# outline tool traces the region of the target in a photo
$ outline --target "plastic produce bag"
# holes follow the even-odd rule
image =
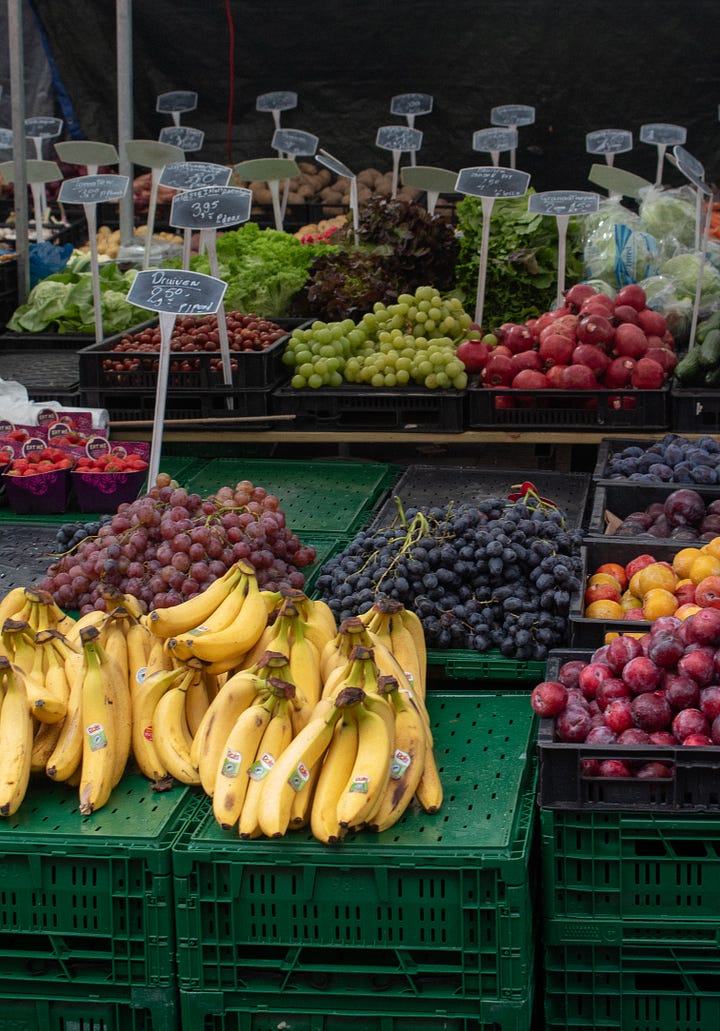
[[[684,186],[677,189],[661,189],[654,185],[642,190],[639,213],[642,228],[659,242],[663,260],[681,251],[695,250],[696,206],[694,191],[689,187]]]
[[[65,268],[69,261],[74,249],[71,243],[60,245],[47,242],[30,244],[28,252],[29,261],[30,289],[48,276]]]
[[[598,213],[585,219],[584,256],[587,279],[601,279],[616,288],[637,282],[659,272],[660,248],[656,239],[644,231],[639,216],[612,198],[601,203]]]

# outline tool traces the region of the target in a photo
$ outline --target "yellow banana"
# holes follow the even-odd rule
[[[246,578],[246,596],[237,619],[229,626],[222,630],[205,634],[185,635],[178,639],[178,644],[191,655],[211,663],[230,661],[236,661],[250,649],[259,639],[267,623],[267,609],[258,587],[255,575],[243,574]],[[178,654],[184,655],[181,649]]]
[[[30,779],[33,737],[33,726],[23,682],[9,661],[5,659],[0,667],[0,673],[5,683],[5,694],[0,711],[0,816],[10,816],[16,812],[25,796]]]
[[[426,753],[422,775],[417,786],[415,796],[424,811],[430,814],[435,814],[440,810],[443,799],[443,788],[433,750],[428,746]]]
[[[128,671],[128,681],[131,695],[146,676],[151,645],[154,640],[146,626],[137,619],[126,628],[126,640]]]
[[[17,619],[24,610],[27,603],[24,587],[15,587],[6,593],[0,600],[0,627],[2,627],[6,619]]]
[[[152,722],[154,743],[160,760],[173,778],[181,783],[195,785],[200,783],[200,777],[191,760],[192,741],[185,714],[185,696],[188,685],[182,683],[171,686],[162,696],[155,707]]]
[[[258,822],[261,832],[269,838],[283,836],[288,828],[293,804],[296,794],[307,790],[311,775],[323,757],[332,737],[335,724],[342,710],[334,705],[332,710],[326,715],[311,719],[280,756],[268,775],[264,778],[258,804]]]
[[[126,690],[129,690],[130,680],[128,651],[127,647],[126,630],[127,622],[115,614],[111,614],[102,625],[100,636],[100,641],[105,655],[116,663],[118,672],[122,677],[126,686]]]
[[[145,678],[136,688],[132,695],[132,752],[138,766],[144,776],[156,783],[161,781],[168,776],[168,771],[159,758],[154,742],[154,734],[153,719],[156,707],[161,697],[176,683],[193,675],[193,671],[175,668],[171,670],[157,670]]]
[[[427,668],[426,661],[422,664],[416,646],[415,638],[399,614],[391,617],[390,629],[391,651],[393,655],[406,674],[409,682],[419,696],[424,699],[426,691]]]
[[[187,724],[193,739],[205,713],[209,707],[210,701],[207,686],[202,669],[194,669],[194,675],[189,682],[186,693],[185,704]]]
[[[320,656],[320,668],[324,684],[334,669],[345,666],[354,648],[358,645],[371,647],[372,643],[366,628],[358,617],[351,617],[342,623],[335,637],[325,645]]]
[[[81,632],[84,628],[91,627],[99,627],[106,617],[106,612],[99,610],[92,610],[82,616],[65,632],[65,636],[69,644],[73,645],[77,643],[81,640]]]
[[[427,680],[427,645],[423,626],[421,621],[417,614],[412,610],[404,607],[400,613],[400,620],[412,637],[421,671],[423,671],[425,675],[421,686],[424,698],[426,692]]]
[[[30,588],[35,594],[37,602],[45,611],[43,619],[47,624],[47,628],[57,631],[63,634],[67,632],[75,623],[75,619],[66,613],[59,607],[50,593],[45,591]]]
[[[231,828],[238,822],[250,780],[249,773],[255,760],[259,746],[277,703],[277,699],[272,695],[263,701],[252,704],[237,719],[227,738],[219,759],[212,800],[213,812],[218,823],[225,829]]]
[[[339,798],[337,812],[340,827],[344,829],[359,827],[363,823],[387,785],[390,774],[393,738],[389,735],[388,726],[381,713],[366,705],[364,701],[355,708],[358,725],[358,748],[353,768]]]
[[[121,779],[127,765],[131,751],[132,723],[132,707],[130,690],[128,680],[127,663],[122,665],[122,651],[120,659],[105,650],[98,639],[96,646],[101,664],[101,670],[108,690],[110,694],[115,726],[115,754],[112,786],[115,787]]]
[[[305,598],[305,604],[299,606],[302,616],[307,623],[321,627],[327,640],[332,639],[337,632],[337,624],[333,613],[328,604],[320,599],[313,599]]]
[[[211,703],[200,723],[194,736],[191,748],[191,760],[198,773],[203,789],[210,798],[213,793],[220,755],[232,727],[241,713],[257,700],[262,685],[255,668],[239,672],[227,680]]]
[[[292,799],[288,824],[288,830],[298,830],[307,826],[309,822],[314,795],[322,765],[319,761],[309,772],[309,778],[303,790],[296,793]]]
[[[211,583],[200,593],[177,605],[166,608],[156,609],[149,613],[148,626],[152,633],[163,638],[177,637],[199,626],[212,615],[221,603],[233,589],[242,574],[238,565],[234,563],[225,574]]]
[[[149,675],[157,670],[161,669],[170,670],[177,664],[174,659],[171,652],[168,648],[166,639],[151,635],[151,641],[148,653],[146,668],[146,675]]]
[[[105,805],[110,796],[114,783],[117,744],[112,687],[106,680],[97,648],[97,637],[99,633],[96,628],[86,628],[81,635],[86,655],[85,671],[82,688],[82,759],[79,792],[80,801],[79,810],[81,814],[88,815]],[[94,636],[89,635],[94,630]]]
[[[104,593],[108,613],[114,613],[120,609],[124,610],[128,615],[137,620],[144,616],[145,612],[144,605],[135,596],[118,591]]]
[[[342,718],[336,724],[333,737],[320,770],[310,812],[310,828],[315,838],[327,844],[334,843],[342,839],[344,833],[338,819],[338,802],[350,776],[356,759],[358,743],[358,723],[351,708],[343,712]]]
[[[81,766],[83,743],[82,704],[82,689],[86,666],[84,651],[72,660],[73,664],[71,668],[69,659],[66,668],[69,678],[70,689],[68,698],[67,713],[61,724],[61,730],[55,746],[46,763],[46,773],[52,780],[67,781]]]
[[[322,686],[319,663],[319,653],[315,644],[309,639],[305,637],[304,625],[298,617],[291,622],[292,641],[289,654],[291,675],[290,679],[310,704],[316,703],[320,698]]]
[[[395,681],[395,688],[389,692],[395,712],[394,720],[395,732],[390,780],[378,806],[366,821],[371,828],[379,832],[387,829],[399,820],[413,799],[423,772],[428,744],[426,730],[420,714],[399,692]]]
[[[33,744],[31,758],[31,773],[41,773],[45,771],[47,761],[57,744],[62,728],[62,721],[54,724],[41,723],[35,720],[33,738]]]
[[[191,629],[188,633],[212,633],[223,630],[232,624],[239,616],[245,600],[246,592],[246,586],[241,574],[230,591],[211,614],[199,624]]]
[[[260,741],[254,761],[248,771],[249,780],[238,823],[238,830],[241,838],[250,839],[259,836],[258,807],[263,780],[293,738],[293,727],[291,719],[291,701],[286,698],[280,698]]]

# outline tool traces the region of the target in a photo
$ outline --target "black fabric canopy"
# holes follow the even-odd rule
[[[614,5],[595,1],[546,3],[541,0],[414,2],[317,3],[197,0],[133,4],[134,138],[154,139],[171,118],[155,112],[156,95],[172,90],[197,91],[198,109],[182,116],[182,123],[205,131],[204,148],[193,159],[230,163],[272,154],[273,117],[254,110],[257,94],[287,89],[298,93],[298,108],[282,114],[282,125],[318,134],[322,146],[354,170],[392,167],[392,154],[375,146],[377,127],[404,121],[390,113],[390,98],[397,93],[420,92],[434,96],[433,112],[416,118],[424,140],[416,162],[453,168],[490,164],[490,156],[472,150],[472,132],[490,126],[490,108],[502,104],[530,104],[536,108],[536,123],[520,129],[516,166],[530,173],[535,189],[584,189],[593,159],[585,150],[585,133],[602,127],[632,130],[635,149],[616,158],[615,165],[653,180],[657,156],[655,148],[638,141],[641,124],[664,121],[687,127],[687,149],[705,165],[708,182],[720,177],[720,65],[713,47],[720,25],[717,0],[661,0]],[[77,122],[76,135],[117,143],[115,0],[32,0]],[[673,168],[664,180],[672,185],[684,181]]]

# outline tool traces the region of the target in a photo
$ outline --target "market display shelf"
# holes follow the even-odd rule
[[[537,744],[539,765],[538,802],[542,809],[590,812],[626,811],[634,813],[651,813],[658,816],[720,813],[720,748],[713,746],[672,746],[569,743],[555,740],[553,719],[544,718],[539,721]],[[613,777],[592,776],[584,772],[582,763],[587,759],[629,759],[644,762],[657,760],[672,764],[672,776],[663,778]],[[556,680],[562,662],[579,659],[590,662],[590,652],[582,649],[552,650],[547,662],[547,680]]]
[[[314,461],[310,463],[297,460],[251,460],[218,458],[205,463],[202,469],[186,478],[184,486],[204,495],[224,485],[233,485],[245,479],[277,496],[288,526],[300,536],[306,531],[318,531],[328,534],[346,535],[354,532],[368,521],[374,509],[397,478],[398,469],[385,463],[341,461]]]
[[[206,992],[180,991],[181,1031],[314,1031],[345,1031],[351,1026],[358,1031],[530,1031],[534,996],[531,986],[521,1000],[482,1000],[479,1006],[471,1006],[461,1000],[444,1000],[441,1005],[434,1006],[426,1001],[419,1003],[407,998],[388,998],[381,990],[360,998],[350,994],[335,994],[326,990],[323,977],[319,973],[315,995],[297,998],[289,994],[251,997],[239,992]]]
[[[720,943],[720,881],[716,876],[720,847],[720,824],[717,817],[638,814],[631,812],[540,811],[541,850],[543,874],[541,878],[543,917],[552,923],[552,938],[555,945],[575,942],[620,944],[623,940],[651,943],[670,937],[711,945]]]
[[[421,387],[385,388],[366,387],[344,384],[336,388],[296,389],[288,385],[279,386],[272,393],[272,409],[278,414],[291,414],[295,416],[295,425],[298,429],[368,431],[396,430],[410,433],[424,431],[459,433],[465,429],[465,392],[457,390],[433,390]]]
[[[42,977],[35,975],[26,982],[16,982],[5,992],[0,982],[0,1031],[180,1031],[179,1003],[176,988],[147,988],[139,986],[126,987],[105,985],[100,989],[88,986],[82,988],[44,983]]]
[[[571,526],[579,527],[583,522],[590,486],[589,474],[540,470],[523,470],[453,466],[447,467],[414,464],[407,467],[401,474],[393,488],[390,496],[374,517],[373,526],[385,526],[399,523],[401,517],[397,498],[403,510],[410,507],[424,510],[450,504],[451,502],[473,504],[492,498],[504,499],[514,492],[512,488],[525,482],[532,482],[540,496],[552,502],[564,513]]]
[[[494,648],[484,653],[459,649],[429,649],[427,654],[428,674],[430,678],[442,674],[449,679],[458,680],[471,680],[473,688],[486,687],[488,683],[503,682],[504,687],[508,686],[505,682],[512,681],[521,689],[530,690],[545,677],[546,663],[542,661],[516,659],[503,656],[499,649]]]
[[[317,579],[324,564],[336,554],[344,549],[347,543],[346,538],[309,531],[304,531],[299,535],[303,545],[308,545],[316,548],[316,559],[312,564],[301,569],[305,577],[305,584],[303,590],[307,595],[311,596]]]
[[[534,977],[534,919],[530,859],[534,833],[535,764],[531,755],[536,721],[525,695],[434,692],[427,697],[438,765],[446,793],[440,813],[430,816],[415,808],[384,834],[352,833],[338,847],[326,847],[304,829],[274,840],[238,841],[236,831],[222,831],[210,810],[197,827],[187,829],[173,847],[179,988],[194,992],[240,992],[245,1000],[279,992],[312,1008],[320,979],[330,993],[347,996],[347,1013],[352,1013],[351,997],[372,997],[381,991],[388,1001],[423,999],[429,1008],[460,1001],[480,1007],[486,1001],[525,1002]]]
[[[57,530],[56,526],[0,523],[0,595],[3,595],[15,587],[20,587],[36,585],[43,579],[49,566],[53,562]],[[20,517],[14,515],[15,521]]]
[[[706,388],[681,388],[673,384],[671,392],[671,428],[680,433],[717,433],[720,429],[720,391]]]
[[[626,536],[619,538],[617,534],[607,534],[606,512],[622,520],[634,512],[644,511],[652,504],[664,502],[669,495],[679,488],[689,487],[702,497],[706,506],[716,499],[720,499],[720,485],[708,486],[672,483],[665,483],[657,487],[636,482],[608,481],[595,486],[592,507],[587,526],[587,536],[609,537],[646,544],[650,550],[655,543],[674,546],[693,546],[696,542],[699,546],[704,542],[680,539],[656,537],[647,533],[631,537]]]
[[[641,945],[588,945],[546,946],[544,950],[545,973],[544,994],[544,1031],[565,1031],[570,1028],[627,1031],[706,1031],[720,1024],[720,974],[717,945],[703,947],[677,943],[669,932],[666,940],[653,947]]]
[[[175,984],[173,883],[170,848],[199,805],[199,797],[184,785],[165,792],[154,792],[149,781],[138,775],[126,775],[101,810],[87,817],[80,815],[77,789],[44,778],[33,783],[19,810],[0,825],[0,852],[3,874],[0,889],[0,988],[40,977],[45,985],[133,985],[164,988]]]
[[[640,428],[644,430],[666,430],[670,424],[670,385],[657,390],[624,390],[612,391],[600,389],[594,392],[550,389],[523,391],[510,388],[498,389],[471,385],[467,389],[467,424],[469,429],[484,429],[499,428],[533,430],[550,428],[583,431],[596,431],[603,428]]]

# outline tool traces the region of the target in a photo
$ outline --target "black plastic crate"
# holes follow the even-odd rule
[[[536,470],[524,471],[467,467],[443,467],[428,465],[410,465],[405,469],[392,490],[392,495],[374,517],[373,526],[389,525],[399,519],[397,497],[403,507],[427,508],[452,502],[475,503],[485,499],[509,497],[514,486],[529,481],[536,487],[541,497],[554,502],[565,515],[570,526],[581,527],[586,508],[590,484],[589,474]]]
[[[668,496],[681,487],[689,487],[702,497],[706,506],[716,499],[720,499],[720,485],[712,486],[704,486],[669,483],[656,486],[632,482],[624,485],[622,481],[611,481],[596,485],[587,527],[588,536],[604,537],[647,544],[649,548],[654,542],[674,546],[691,546],[704,543],[692,540],[657,537],[646,533],[631,537],[617,536],[609,533],[606,521],[606,512],[622,520],[634,512],[646,510],[651,504],[664,502]]]
[[[216,387],[200,391],[168,389],[166,396],[164,425],[169,428],[174,420],[187,421],[202,420],[210,424],[235,420],[236,427],[243,428],[242,419],[249,419],[248,426],[253,429],[265,429],[273,423],[269,418],[270,392],[264,389],[240,390],[236,388]],[[155,389],[140,391],[80,390],[83,402],[91,407],[106,409],[112,422],[152,422],[154,417]],[[233,408],[227,406],[228,399],[232,401]]]
[[[57,351],[61,350],[78,352],[93,340],[93,333],[60,333],[54,332],[32,333],[25,333],[6,330],[0,336],[0,353],[9,352],[17,353]]]
[[[0,329],[4,328],[7,324],[18,305],[17,260],[14,256],[0,262]]]
[[[627,565],[633,558],[648,553],[658,561],[672,562],[674,555],[683,548],[695,546],[693,542],[681,541],[670,543],[661,543],[655,538],[586,538],[581,550],[583,565],[581,586],[571,599],[570,612],[570,642],[573,647],[597,648],[605,642],[605,635],[610,632],[643,633],[649,631],[652,624],[645,620],[603,619],[584,616],[584,594],[587,577],[592,574],[599,565],[611,562]]]
[[[26,347],[13,351],[0,351],[0,380],[14,380],[26,386],[30,399],[46,400],[57,396],[57,392],[68,394],[76,392],[78,388],[78,354],[73,350],[61,350],[55,351]]]
[[[670,424],[673,430],[680,432],[701,433],[717,433],[720,429],[720,391],[703,388],[681,388],[673,384],[671,391],[671,417]]]
[[[658,390],[628,390],[610,391],[599,388],[596,392],[548,389],[532,391],[488,388],[472,385],[467,388],[467,423],[469,429],[513,428],[530,430],[548,428],[584,431],[596,431],[600,428],[641,428],[645,430],[661,430],[670,426],[670,385]]]
[[[673,813],[720,813],[720,746],[672,746],[569,743],[555,740],[553,719],[540,719],[537,742],[539,766],[538,803],[542,809],[581,810],[624,810],[662,814]],[[672,778],[617,778],[588,776],[580,766],[584,759],[630,759],[644,762],[657,760],[673,764]],[[555,680],[563,662],[577,659],[590,662],[591,652],[582,648],[551,651],[547,664],[547,680]]]
[[[20,587],[36,585],[42,580],[54,559],[57,530],[57,525],[50,526],[3,524],[0,530],[0,595],[4,595],[15,587]]]
[[[596,465],[593,471],[593,480],[598,483],[609,483],[634,487],[641,485],[645,490],[656,486],[660,491],[670,486],[688,486],[698,490],[705,487],[712,487],[712,484],[685,483],[678,481],[650,481],[641,483],[625,478],[618,478],[610,476],[606,471],[609,459],[619,454],[629,447],[640,448],[643,452],[647,451],[661,440],[676,439],[686,444],[695,442],[690,438],[674,432],[650,438],[624,438],[620,437],[604,438],[598,446]],[[700,427],[696,427],[695,431],[700,438],[705,435]]]
[[[82,349],[79,355],[79,380],[81,388],[87,391],[107,390],[120,391],[155,390],[159,354],[140,351],[114,352],[114,348],[127,336],[146,328],[154,328],[158,320],[153,319]],[[291,329],[304,324],[301,320],[279,319],[271,321],[288,332],[263,351],[231,352],[233,386],[238,389],[268,388],[278,385],[287,374],[282,360]],[[171,351],[168,388],[204,390],[224,385],[222,369],[218,367],[221,357],[220,352],[198,352]],[[108,364],[114,354],[118,361],[129,364],[125,369],[110,368]]]
[[[273,393],[273,409],[280,414],[294,414],[296,429],[367,431],[397,430],[410,433],[425,431],[460,433],[465,427],[465,391],[447,390],[432,390],[420,387],[395,389],[389,388],[358,387],[347,384],[336,388],[296,389],[288,385],[277,387]]]

